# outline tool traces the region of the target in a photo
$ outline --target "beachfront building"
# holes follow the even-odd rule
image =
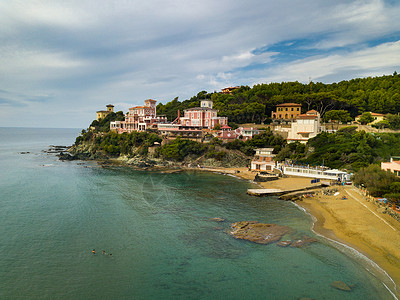
[[[273,148],[258,148],[260,149],[255,149],[256,153],[252,161],[251,162],[251,171],[272,171],[275,167],[275,163],[274,159]]]
[[[289,121],[295,120],[297,116],[301,114],[301,104],[293,103],[284,103],[276,106],[276,111],[271,113],[271,118],[272,120]]]
[[[288,133],[287,142],[295,142],[297,141],[301,143],[306,143],[309,139],[314,137],[320,133],[321,129],[320,114],[314,110],[310,110],[305,114],[301,114],[296,116],[296,120],[291,123],[291,128]]]
[[[202,100],[200,107],[189,108],[184,110],[184,117],[181,117],[179,121],[181,125],[189,127],[193,126],[194,127],[198,127],[203,128],[212,129],[218,124],[222,127],[227,125],[228,121],[227,117],[217,117],[217,110],[213,108],[213,100]]]
[[[371,112],[370,113],[374,120],[366,125],[370,125],[373,124],[383,121],[385,119],[385,115],[383,114]],[[361,116],[361,115],[359,115],[355,117],[355,122],[358,122],[359,124],[359,120]]]
[[[384,170],[389,171],[393,173],[397,176],[400,176],[400,157],[391,157],[390,160],[390,162],[382,162],[381,165],[381,169]]]
[[[350,180],[350,175],[346,172],[335,169],[330,169],[326,167],[322,166],[318,166],[302,165],[294,164],[290,162],[286,162],[278,166],[284,175],[291,176],[309,177],[310,178],[321,179],[332,180],[340,182],[345,182]]]
[[[97,116],[97,121],[99,121],[99,120],[104,118],[109,114],[113,112],[113,108],[115,107],[111,104],[107,105],[106,106],[107,110],[101,110],[96,112]]]
[[[118,133],[138,131],[144,131],[148,129],[157,129],[157,125],[161,123],[166,123],[167,121],[166,116],[156,116],[156,100],[149,99],[144,101],[146,105],[129,108],[129,112],[125,115],[125,121],[115,121],[110,123],[110,130],[117,131]]]

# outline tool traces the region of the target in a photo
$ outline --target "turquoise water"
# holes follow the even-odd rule
[[[383,284],[363,267],[358,259],[344,254],[318,236],[318,242],[306,248],[281,248],[275,245],[260,245],[234,239],[226,233],[231,222],[249,220],[287,225],[294,229],[286,238],[300,238],[305,235],[313,236],[310,217],[291,203],[271,198],[248,197],[245,192],[251,184],[232,177],[215,174],[188,173],[174,174],[135,171],[127,168],[102,168],[91,162],[61,162],[52,154],[42,153],[51,145],[71,145],[79,131],[72,129],[46,129],[0,128],[0,299],[297,299],[303,297],[318,299],[393,299]],[[351,293],[330,288],[330,282],[340,280],[356,286]],[[225,222],[220,223],[209,220],[215,217],[225,218]],[[90,252],[96,248],[95,256]],[[108,255],[101,254],[104,249]]]

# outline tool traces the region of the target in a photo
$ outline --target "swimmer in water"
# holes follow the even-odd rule
[[[106,254],[105,250],[102,250],[102,254],[105,255]]]
[[[93,249],[92,252],[94,254],[96,254],[95,249]]]
[[[110,254],[109,254],[111,258],[112,256],[111,252]]]

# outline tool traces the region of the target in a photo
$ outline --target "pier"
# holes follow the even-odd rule
[[[321,188],[322,187],[326,186],[326,184],[324,183],[319,183],[314,185],[296,189],[285,190],[277,189],[248,189],[246,193],[252,196],[260,196],[258,197],[265,196],[280,196],[286,194],[297,192],[304,191]]]

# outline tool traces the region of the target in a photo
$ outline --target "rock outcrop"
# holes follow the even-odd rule
[[[275,224],[270,224],[260,223],[256,221],[243,221],[239,222],[231,223],[232,232],[231,230],[230,234],[237,239],[242,239],[261,244],[268,244],[276,242],[280,240],[283,235],[287,234],[290,230],[290,228],[286,226],[282,226]]]
[[[306,246],[312,243],[317,242],[317,239],[306,236],[304,236],[303,239],[296,240],[292,242],[290,246],[292,247],[299,248]]]

